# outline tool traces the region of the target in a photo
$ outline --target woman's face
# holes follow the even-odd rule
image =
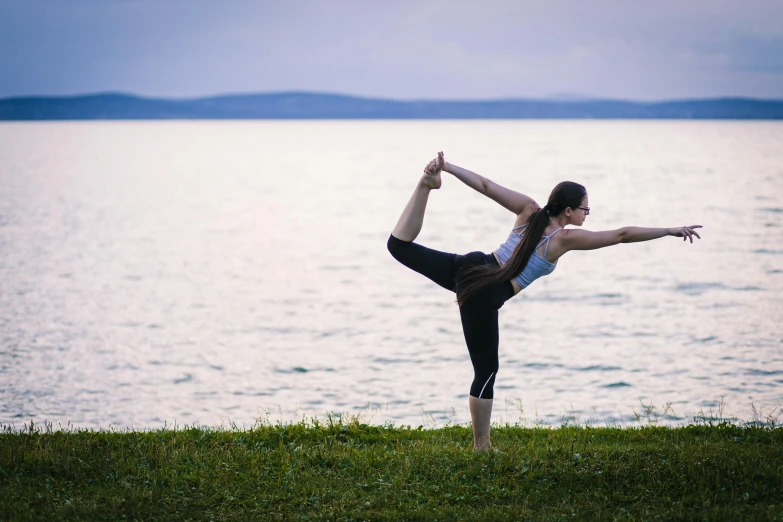
[[[586,218],[590,211],[589,208],[589,201],[587,193],[582,200],[579,207],[573,210],[572,217],[574,225],[578,226],[582,226]]]

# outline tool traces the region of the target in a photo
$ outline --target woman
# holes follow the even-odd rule
[[[474,378],[470,390],[469,404],[474,438],[474,450],[485,450],[491,447],[490,422],[493,399],[493,388],[498,369],[498,311],[504,303],[538,278],[553,271],[559,258],[571,250],[592,250],[622,243],[646,241],[667,236],[681,237],[692,242],[700,225],[671,228],[624,227],[619,229],[596,232],[576,229],[565,229],[567,225],[581,226],[590,211],[586,189],[581,185],[568,181],[558,184],[550,194],[547,204],[542,208],[530,197],[503,187],[473,172],[446,162],[441,151],[425,168],[423,175],[391,234],[387,245],[391,254],[404,265],[424,275],[441,286],[456,293],[464,335],[474,369]],[[514,227],[505,242],[492,254],[473,252],[463,255],[444,253],[413,243],[421,230],[429,192],[441,187],[441,171],[445,171],[517,215]]]

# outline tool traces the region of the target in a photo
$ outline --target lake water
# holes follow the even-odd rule
[[[554,184],[566,178],[587,185],[592,211],[584,227],[593,230],[630,226],[704,225],[702,240],[692,245],[672,238],[565,255],[553,274],[537,281],[501,309],[500,371],[496,380],[494,421],[631,425],[647,405],[667,414],[659,421],[676,425],[710,413],[743,420],[774,413],[783,399],[783,123],[700,121],[300,121],[211,122],[88,122],[0,123],[0,424],[17,426],[31,422],[94,428],[143,429],[175,425],[251,425],[258,419],[289,421],[333,412],[362,414],[366,422],[432,426],[468,422],[467,398],[472,372],[453,295],[392,260],[384,245],[424,166],[442,148],[449,160],[544,202]],[[432,194],[419,243],[450,252],[493,251],[507,235],[515,216],[448,176],[441,191]]]

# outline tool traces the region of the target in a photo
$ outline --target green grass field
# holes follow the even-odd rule
[[[7,520],[269,520],[286,519],[309,520],[553,520],[670,519],[783,520],[783,430],[778,428],[742,427],[726,424],[679,427],[599,428],[568,426],[556,429],[507,426],[492,429],[496,452],[474,453],[470,448],[472,437],[468,427],[447,427],[433,430],[373,426],[339,420],[326,424],[316,422],[259,426],[247,431],[188,429],[147,432],[42,431],[34,429],[0,434],[0,518]]]

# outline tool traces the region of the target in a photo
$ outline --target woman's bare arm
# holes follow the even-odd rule
[[[702,228],[701,224],[683,227],[665,228],[651,228],[630,226],[614,230],[596,232],[574,229],[568,229],[561,239],[562,244],[566,251],[573,250],[588,250],[597,249],[622,243],[626,243],[646,241],[668,236],[680,237],[693,243],[693,236],[700,237],[695,229]]]
[[[533,199],[526,195],[506,188],[476,173],[444,161],[442,170],[449,173],[470,187],[491,199],[510,211],[518,215],[523,213],[532,208],[535,210],[540,207]]]

